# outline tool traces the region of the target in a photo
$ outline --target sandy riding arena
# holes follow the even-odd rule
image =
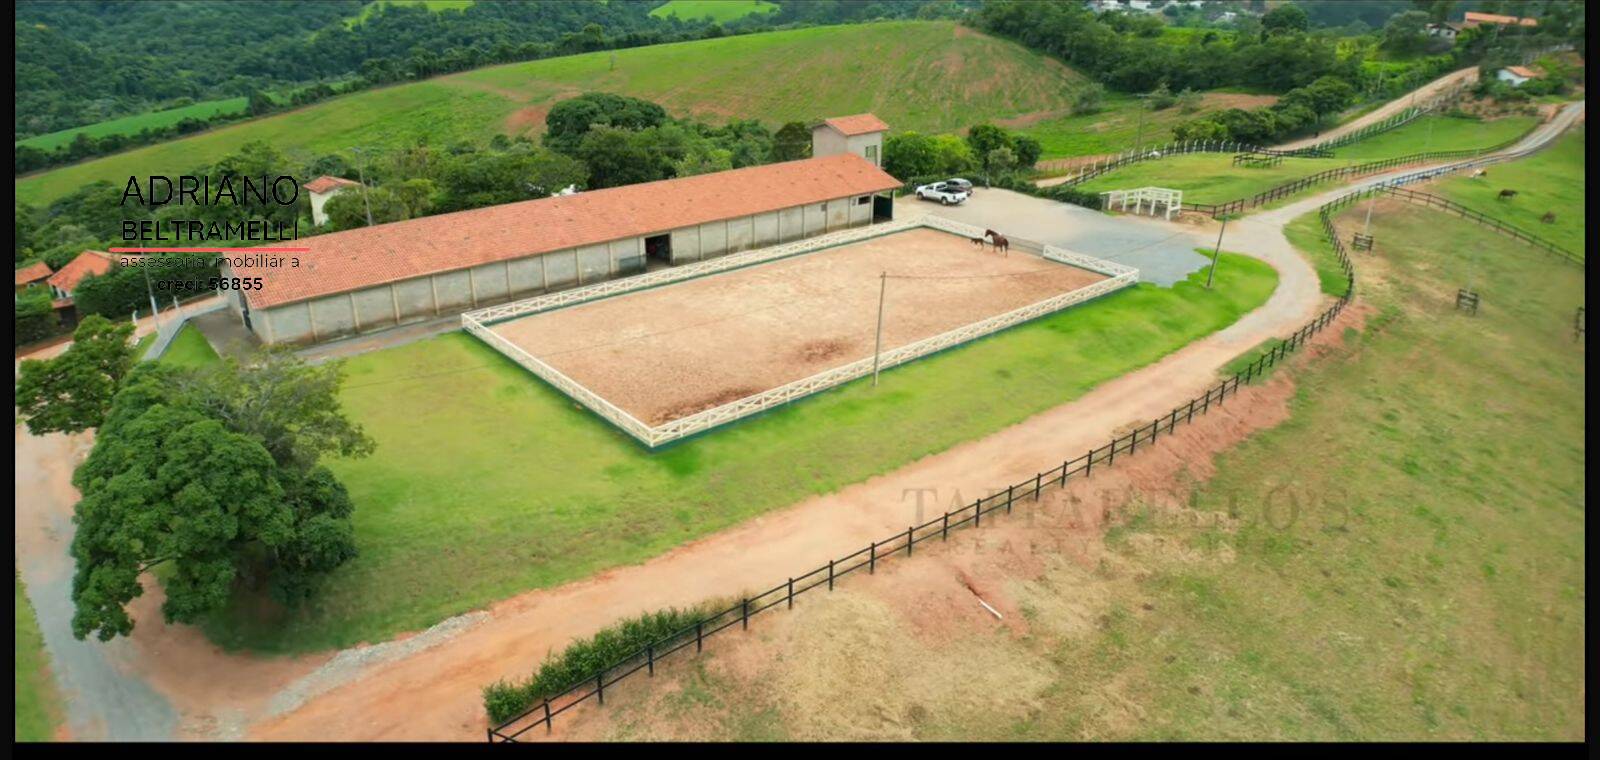
[[[887,273],[882,349],[886,351],[1098,282],[1104,275],[1051,261],[1014,248],[1006,255],[956,235],[929,229],[915,229],[754,266],[494,324],[492,331],[649,425],[657,425],[873,356],[881,274]]]

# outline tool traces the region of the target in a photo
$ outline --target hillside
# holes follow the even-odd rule
[[[309,107],[22,178],[14,183],[19,201],[38,204],[52,200],[96,179],[122,183],[130,175],[177,172],[216,158],[249,141],[266,140],[288,154],[322,155],[358,145],[398,144],[422,138],[436,144],[539,132],[547,109],[557,100],[588,90],[605,90],[655,100],[675,115],[722,121],[732,118],[757,118],[769,124],[871,110],[899,130],[950,131],[982,120],[1013,118],[1065,109],[1079,75],[1022,47],[946,22],[908,21],[812,28],[595,53],[499,66],[339,97]]]

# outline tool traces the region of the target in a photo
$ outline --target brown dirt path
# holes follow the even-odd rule
[[[1358,118],[1315,136],[1299,139],[1275,147],[1281,150],[1290,150],[1309,146],[1345,135],[1386,119],[1413,105],[1424,102],[1434,95],[1460,83],[1472,84],[1478,80],[1478,67],[1468,67],[1447,74]]]

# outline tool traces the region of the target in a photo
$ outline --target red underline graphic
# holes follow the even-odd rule
[[[156,248],[125,248],[112,247],[107,250],[111,253],[142,253],[175,252],[250,253],[300,253],[309,252],[309,248],[301,247],[265,247],[243,248],[214,248],[192,247]]]

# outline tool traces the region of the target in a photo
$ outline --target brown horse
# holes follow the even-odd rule
[[[985,238],[981,237],[974,237],[970,239],[972,244],[977,246],[981,249],[985,244]]]
[[[991,238],[991,243],[997,250],[1009,254],[1009,240],[1004,236],[990,229],[985,229],[984,237]]]

